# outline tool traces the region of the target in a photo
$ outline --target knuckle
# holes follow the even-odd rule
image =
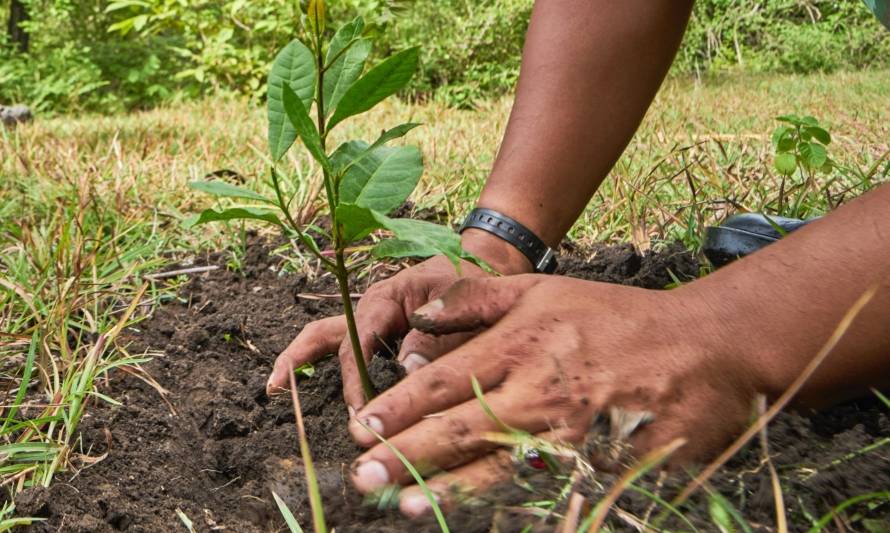
[[[313,321],[303,327],[300,334],[305,337],[313,337],[318,335],[322,331],[321,322],[323,321]]]

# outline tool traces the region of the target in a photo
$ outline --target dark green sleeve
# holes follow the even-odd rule
[[[866,4],[873,12],[878,19],[890,30],[890,0],[863,0]]]

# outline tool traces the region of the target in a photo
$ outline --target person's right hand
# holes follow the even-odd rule
[[[437,256],[371,286],[358,302],[355,313],[360,342],[367,363],[384,341],[405,335],[397,358],[409,373],[415,371],[441,355],[450,351],[472,337],[475,333],[459,333],[441,336],[434,336],[410,329],[408,319],[416,309],[438,298],[460,277],[477,277],[487,275],[481,268],[467,261],[462,262],[459,276],[453,264],[443,256]],[[341,315],[309,323],[278,357],[266,386],[268,394],[279,392],[288,387],[288,372],[302,364],[314,361],[325,355],[336,351],[341,365],[345,401],[350,408],[357,410],[364,406],[365,400],[346,327],[345,317]],[[474,230],[464,232],[462,243],[464,248],[487,262],[496,270],[504,274],[522,273],[530,270],[530,264],[516,249],[493,236]]]

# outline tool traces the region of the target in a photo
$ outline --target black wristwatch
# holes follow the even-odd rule
[[[475,208],[469,214],[460,228],[461,233],[468,228],[476,228],[492,234],[511,244],[526,256],[532,264],[536,272],[549,274],[554,272],[557,266],[557,259],[555,251],[544,243],[540,238],[527,228],[515,220],[503,214],[493,210],[484,208]]]

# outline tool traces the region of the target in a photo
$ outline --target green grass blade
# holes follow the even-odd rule
[[[39,334],[36,328],[33,334],[31,340],[23,371],[21,382],[14,401],[0,431],[0,435],[6,434],[7,428],[14,418],[18,411],[19,407],[23,401],[29,385],[31,376],[33,370],[35,357],[39,339]]]
[[[290,389],[295,416],[301,455],[303,460],[310,503],[315,533],[323,533],[327,531],[324,514],[324,510],[313,461],[303,421],[302,412],[296,384],[295,372],[289,372]]]
[[[290,510],[282,499],[272,490],[272,494],[275,501],[281,514],[292,533],[303,533],[303,530]]]
[[[698,532],[698,530],[690,520],[678,509],[656,494],[644,488],[631,484],[627,488],[646,497],[676,516],[687,526],[694,532]],[[658,521],[656,521],[655,527],[658,528]]]
[[[732,532],[736,531],[729,519],[735,522],[741,529],[745,533],[752,533],[751,528],[736,508],[723,496],[715,491],[709,490],[709,511],[712,518],[721,531],[728,532]]]
[[[188,530],[191,533],[195,533],[194,525],[192,521],[180,508],[176,508],[175,512],[180,520]]]
[[[809,533],[820,533],[824,527],[831,522],[836,515],[849,507],[866,501],[879,500],[890,501],[890,491],[883,491],[864,494],[848,499],[835,507],[823,516],[820,519],[809,531]]]
[[[359,422],[362,426],[390,449],[402,463],[412,476],[429,502],[440,528],[443,533],[449,533],[449,528],[442,512],[434,495],[419,472],[399,450],[381,435],[360,421]]]

